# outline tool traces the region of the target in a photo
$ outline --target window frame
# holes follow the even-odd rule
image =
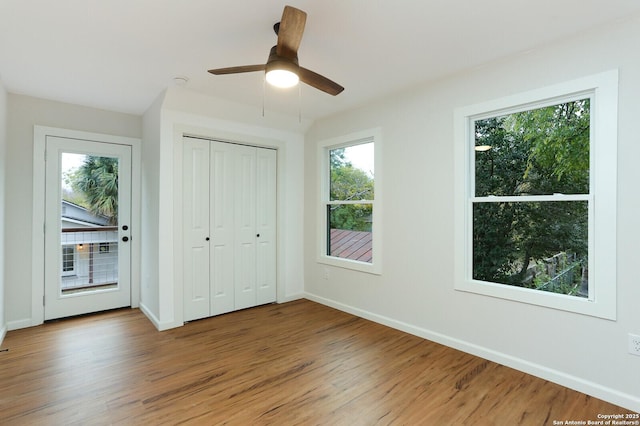
[[[578,79],[469,106],[456,109],[454,114],[455,150],[455,209],[455,259],[454,286],[455,290],[467,292],[613,320],[616,320],[616,227],[618,70],[613,70]],[[586,97],[590,98],[591,133],[590,138],[590,194],[571,195],[517,196],[519,201],[558,201],[589,200],[589,298],[584,298],[472,279],[473,261],[472,241],[474,201],[490,198],[475,196],[474,122],[480,119],[499,116],[561,103]],[[497,197],[490,197],[495,202],[506,201],[516,197]]]
[[[319,215],[318,222],[318,245],[317,262],[324,264],[378,275],[382,274],[381,261],[382,257],[380,240],[382,233],[382,216],[381,212],[382,198],[381,181],[382,177],[381,168],[381,147],[382,141],[380,129],[376,128],[362,131],[321,141],[318,145],[319,173],[319,202],[317,211]],[[366,200],[366,204],[372,204],[372,258],[371,263],[327,255],[327,206],[335,204],[358,204],[362,200],[346,201],[330,200],[330,150],[368,143],[373,143],[374,151],[374,200]]]
[[[71,276],[76,275],[77,253],[75,244],[64,244],[61,251],[62,257],[62,261],[61,276]],[[64,269],[69,266],[70,263],[71,269]]]

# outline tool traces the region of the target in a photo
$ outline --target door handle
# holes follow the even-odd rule
[[[127,236],[123,236],[122,239],[123,242],[127,242],[129,239],[129,237]]]

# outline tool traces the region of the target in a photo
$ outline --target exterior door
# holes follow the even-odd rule
[[[46,320],[112,309],[131,305],[131,291],[130,274],[131,252],[129,240],[131,236],[131,146],[47,136],[46,144],[45,197],[45,268],[44,311]]]

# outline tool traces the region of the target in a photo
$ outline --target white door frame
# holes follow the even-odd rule
[[[131,307],[138,307],[140,300],[140,289],[141,231],[140,203],[141,185],[141,139],[117,136],[35,125],[34,129],[33,172],[33,210],[32,233],[32,303],[31,326],[44,323],[44,264],[45,182],[45,158],[46,140],[48,136],[108,143],[114,144],[127,145],[131,147],[132,172],[131,233]]]
[[[46,136],[45,216],[45,320],[60,318],[112,309],[131,305],[131,273],[130,217],[131,187],[131,146],[127,145]],[[117,188],[117,222],[113,231],[88,234],[74,234],[72,238],[85,237],[90,241],[102,234],[104,239],[115,239],[117,246],[116,268],[117,272],[116,285],[109,288],[96,288],[64,294],[60,271],[61,267],[61,242],[71,235],[64,234],[61,220],[63,212],[61,202],[63,198],[62,184],[64,179],[63,154],[82,154],[96,158],[107,158],[117,160],[118,183]],[[101,256],[96,244],[89,243],[84,249],[86,262],[86,284],[90,278],[89,256],[95,257],[96,277],[101,275],[99,268]]]

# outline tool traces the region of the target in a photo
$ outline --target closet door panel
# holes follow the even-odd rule
[[[211,221],[211,255],[210,259],[211,271],[211,315],[217,315],[235,310],[235,290],[234,283],[235,279],[234,260],[235,253],[234,242],[234,226],[235,158],[234,145],[218,142],[211,142],[211,165],[209,182],[211,197],[210,209]]]
[[[236,171],[235,200],[235,268],[236,274],[235,279],[235,309],[242,309],[256,305],[256,224],[256,148],[239,145],[233,145],[236,152]]]
[[[207,239],[209,235],[209,153],[210,145],[208,141],[191,138],[184,138],[183,159],[183,168],[184,172],[183,186],[184,248],[183,252],[184,278],[184,293],[183,297],[184,309],[184,319],[188,321],[209,316],[210,293],[209,278],[209,243]]]
[[[257,148],[256,168],[257,181],[256,188],[256,230],[257,236],[256,265],[257,305],[274,302],[276,298],[276,203],[277,196],[276,191],[277,184],[276,179],[276,150]]]

